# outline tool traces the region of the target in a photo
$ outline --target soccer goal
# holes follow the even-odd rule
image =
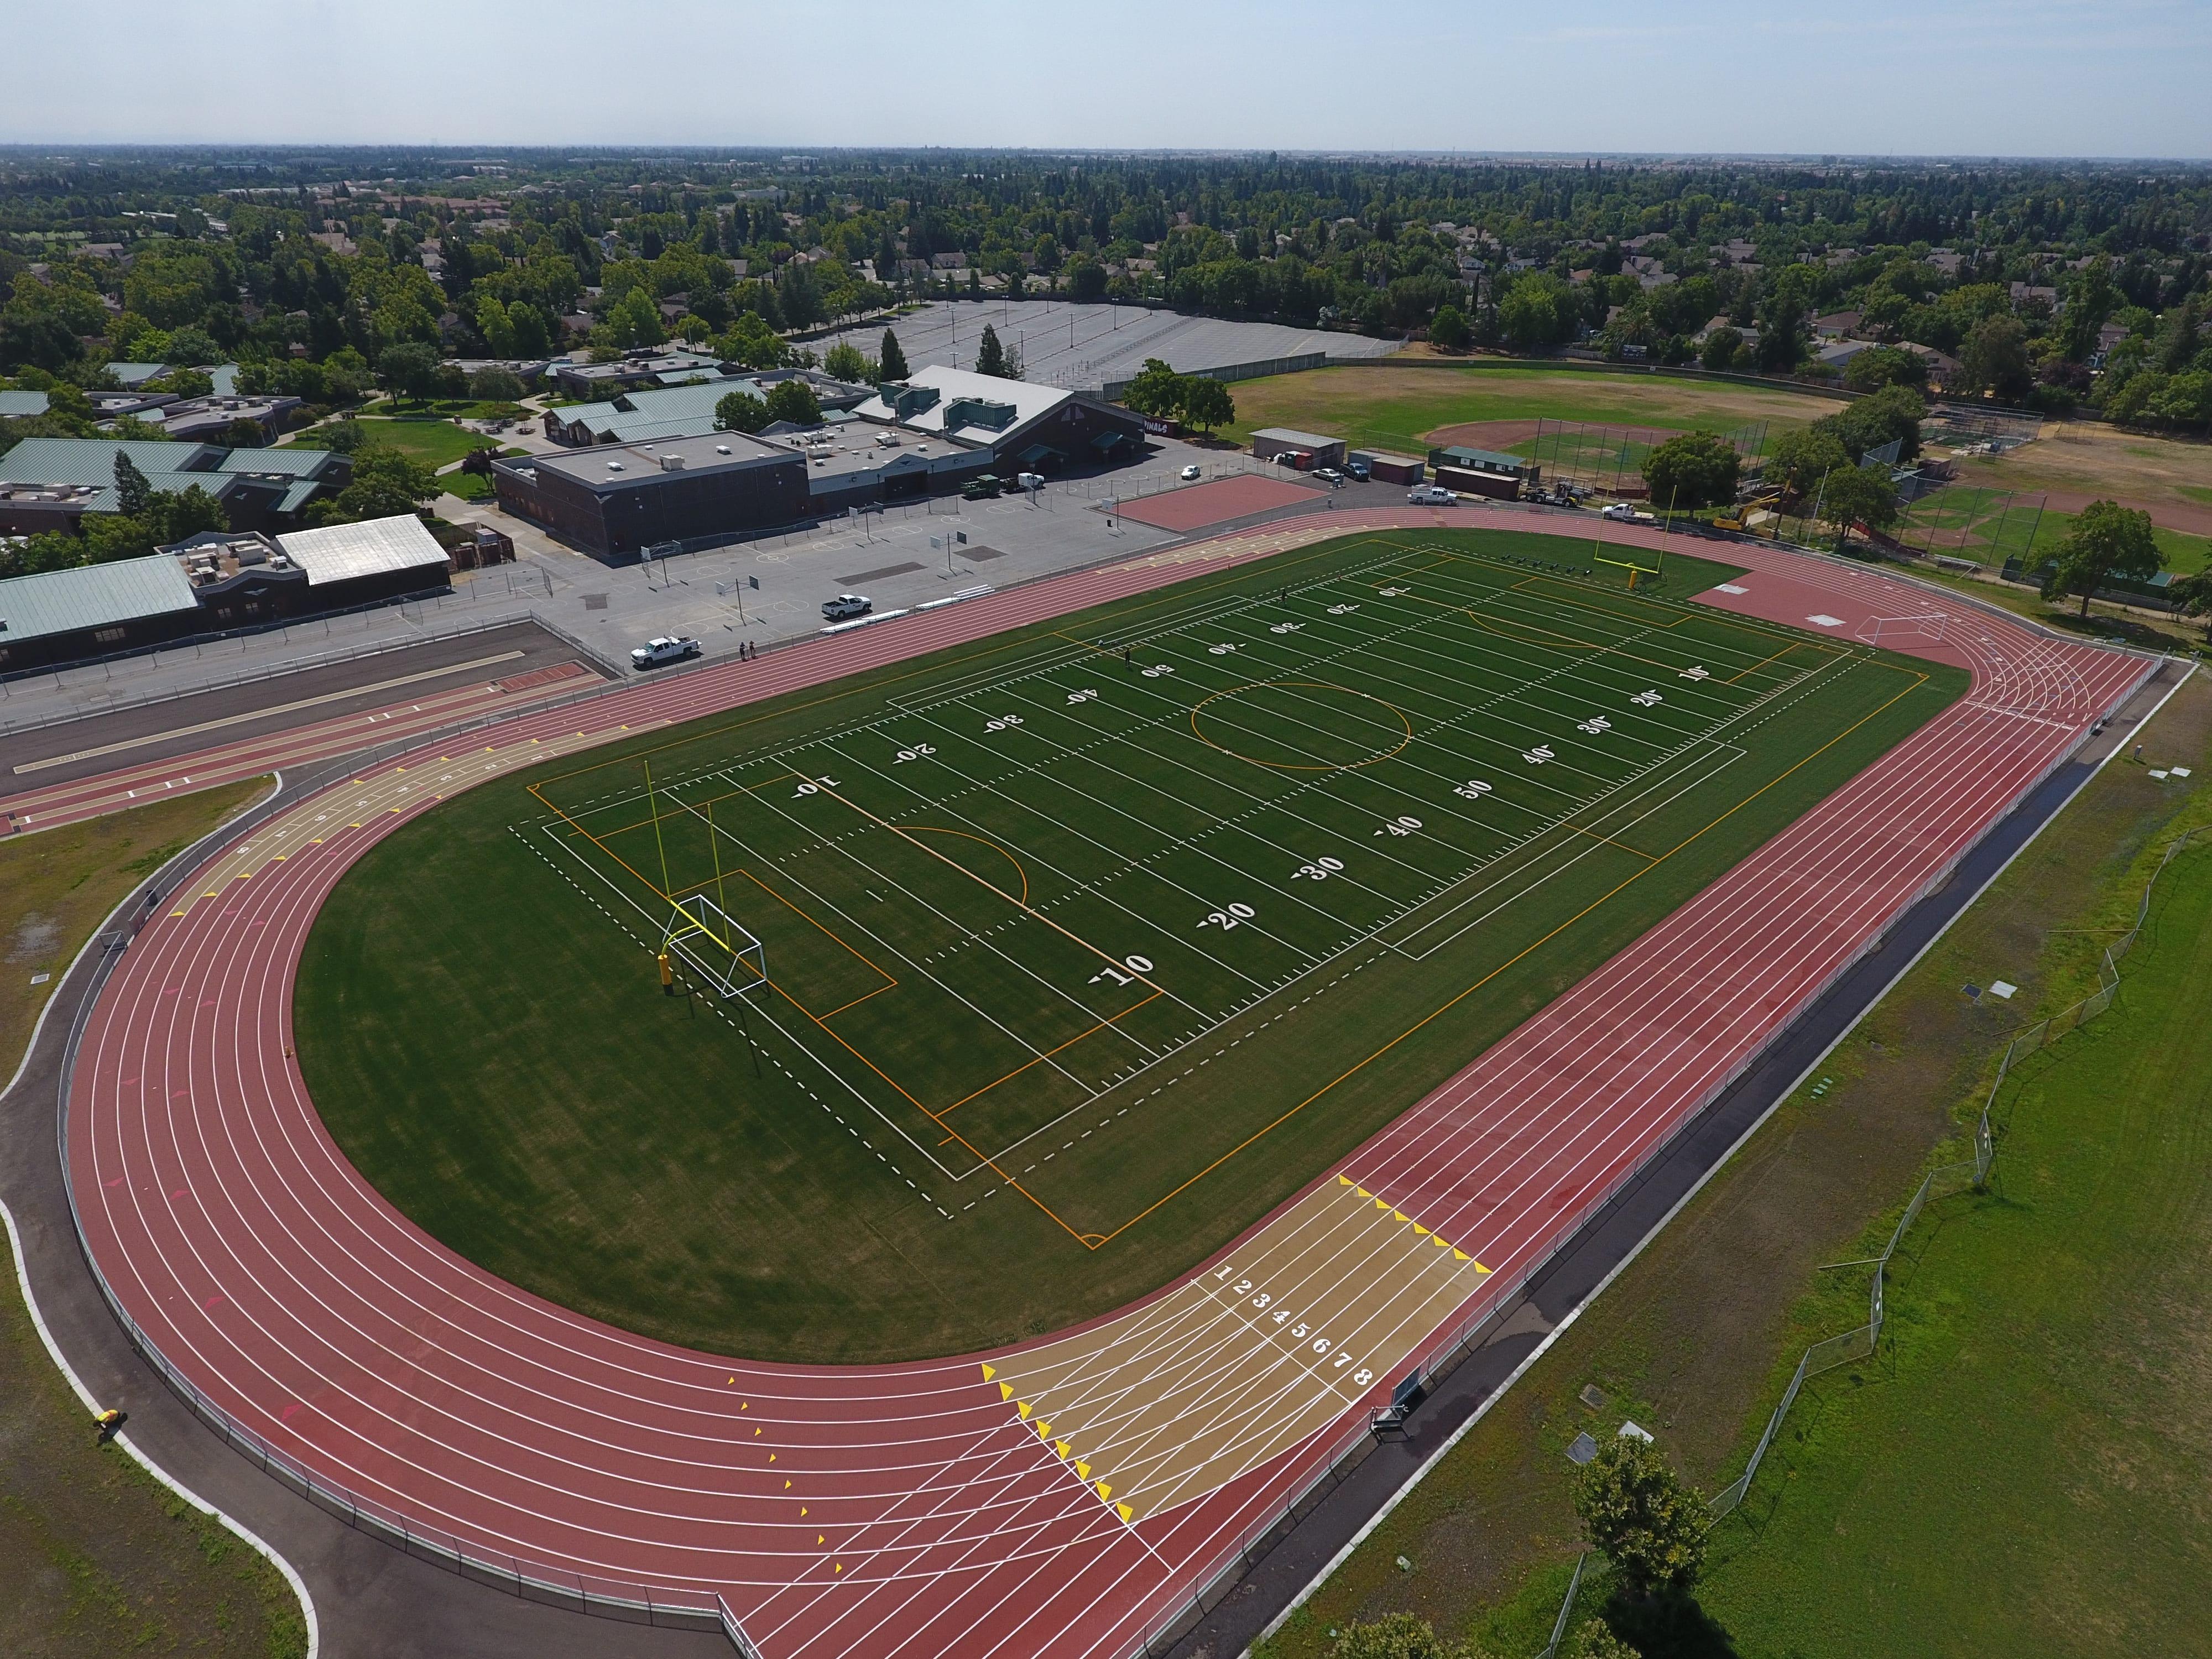
[[[742,995],[766,984],[763,948],[760,941],[702,892],[678,897],[659,951],[665,964],[672,957],[683,962],[703,984],[724,999]]]
[[[1934,611],[1903,616],[1870,618],[1856,630],[1856,637],[1873,646],[1894,646],[1908,641],[1941,642],[1945,637],[1945,628],[1950,618],[1945,611]]]

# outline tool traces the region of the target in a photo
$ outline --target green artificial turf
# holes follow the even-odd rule
[[[568,1306],[670,1340],[762,1356],[849,1360],[953,1352],[1045,1332],[1151,1291],[1243,1229],[1948,702],[1966,676],[1677,603],[1731,568],[1675,556],[1653,592],[1562,568],[1589,553],[1550,537],[1460,530],[1349,538],[486,784],[386,839],[340,883],[307,946],[295,1018],[301,1064],[339,1144],[399,1208],[473,1261]],[[696,896],[676,962],[689,984],[752,982],[760,964],[726,916],[762,944],[769,983],[740,998],[659,994],[653,958],[674,914],[668,895]]]

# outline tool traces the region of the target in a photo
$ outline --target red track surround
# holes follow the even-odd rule
[[[1123,1655],[1170,1620],[1364,1427],[1365,1407],[1207,1495],[1124,1525],[980,1379],[977,1359],[835,1369],[727,1360],[644,1340],[542,1302],[463,1261],[404,1219],[349,1165],[325,1131],[289,1053],[293,980],[306,933],[334,883],[416,807],[344,832],[143,932],[115,966],[84,1028],[70,1087],[65,1154],[88,1255],[143,1346],[245,1437],[378,1516],[538,1580],[710,1606],[718,1593],[769,1659],[837,1655]],[[1498,1304],[1578,1226],[2152,670],[2146,658],[2068,642],[1875,572],[1767,548],[1732,548],[1751,573],[1706,602],[1818,632],[1867,638],[1875,619],[1948,610],[1942,638],[1882,640],[1972,670],[1972,691],[1352,1153],[1340,1170],[1447,1231],[1496,1271],[1424,1351],[1440,1352]],[[1077,574],[532,716],[471,740],[491,744],[711,713],[1183,579],[1209,549]],[[1398,508],[1273,524],[1217,544],[1221,558],[1258,556],[1298,536],[1462,522],[1586,535],[1576,520],[1503,510],[1450,516]]]

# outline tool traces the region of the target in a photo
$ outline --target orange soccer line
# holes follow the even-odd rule
[[[1109,1242],[1137,1224],[1381,1057],[1527,957],[1735,814],[1925,683],[1924,673],[1904,689],[1703,826],[1487,973],[1399,1034],[1125,1221],[1100,1241]]]
[[[1113,1026],[1123,1018],[1158,999],[1165,993],[1155,990],[1153,994],[1128,1007],[1100,1021],[1089,1029],[1035,1056],[1032,1060],[975,1091],[944,1109],[945,1115],[1018,1076],[1054,1054]]]

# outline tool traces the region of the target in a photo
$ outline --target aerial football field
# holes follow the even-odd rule
[[[294,1024],[316,1103],[348,1157],[404,1212],[477,1264],[565,1305],[668,1340],[769,1358],[857,1360],[959,1352],[1054,1329],[1146,1294],[1223,1244],[1960,694],[1965,672],[1686,603],[1734,568],[1671,555],[1656,576],[1583,563],[1555,536],[1442,529],[1352,536],[546,765],[475,788],[386,838],[337,886],[307,941]]]

